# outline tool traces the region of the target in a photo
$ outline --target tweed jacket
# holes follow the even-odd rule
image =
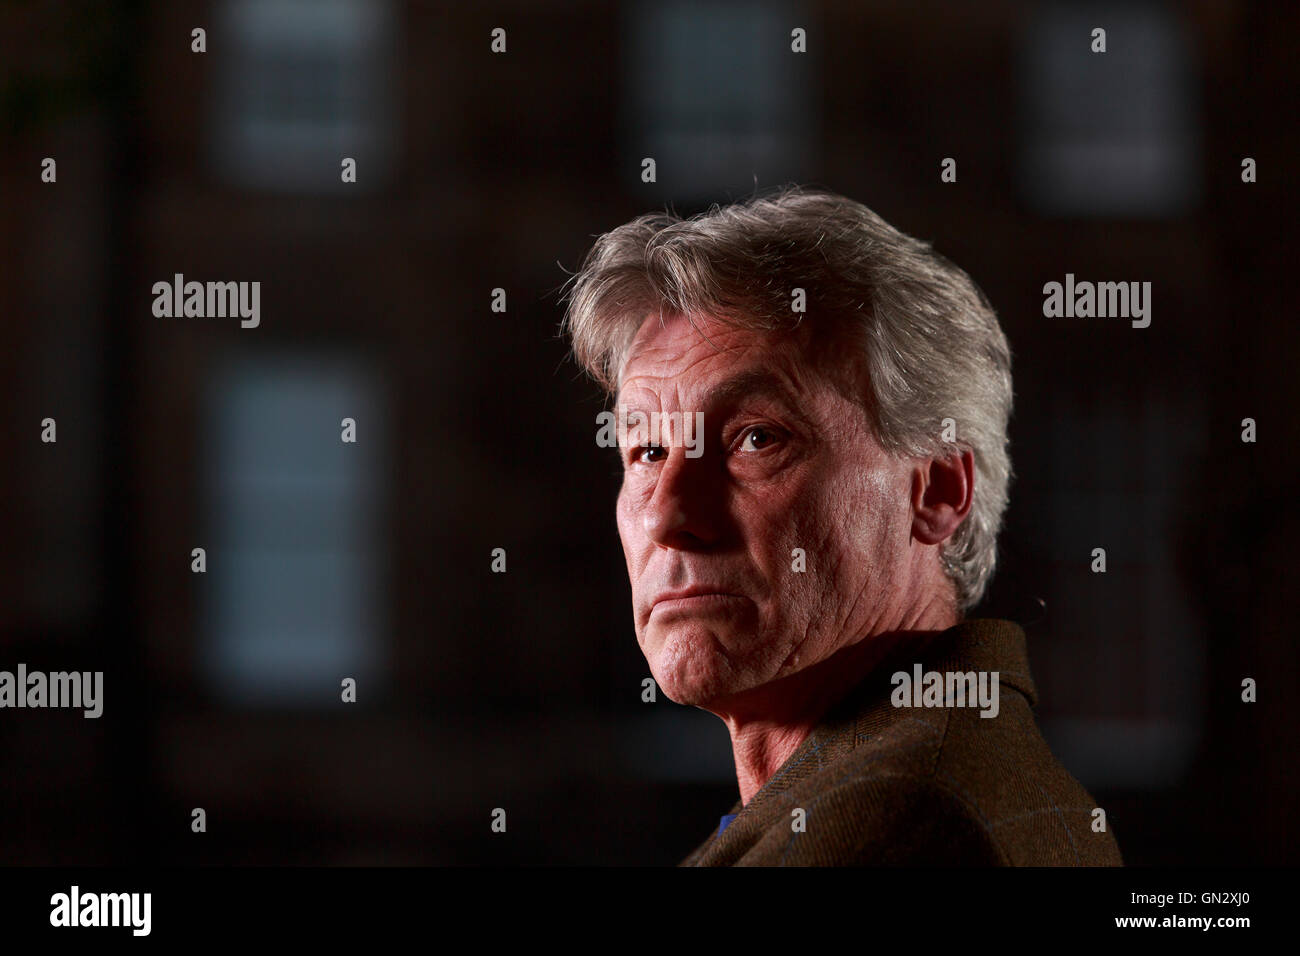
[[[737,816],[721,834],[716,830],[679,864],[683,866],[811,865],[1123,865],[1108,819],[1100,831],[1097,802],[1055,759],[1032,717],[1037,695],[1029,670],[1023,629],[1011,621],[976,618],[933,636],[924,646],[902,647],[828,712],[816,728],[750,801],[731,808]],[[895,706],[894,672],[914,673],[918,662],[924,672],[998,672],[999,694],[997,716],[983,717],[979,706]]]

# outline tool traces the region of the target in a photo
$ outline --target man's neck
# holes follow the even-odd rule
[[[731,739],[741,803],[747,804],[808,737],[829,710],[870,674],[882,661],[901,646],[926,640],[959,622],[954,618],[935,618],[926,622],[927,626],[887,631],[863,638],[816,664],[747,693],[739,698],[708,708],[726,723]]]

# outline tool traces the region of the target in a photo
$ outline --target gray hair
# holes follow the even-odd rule
[[[571,336],[574,358],[613,397],[631,344],[647,314],[708,315],[744,328],[773,329],[820,315],[840,323],[864,355],[871,393],[861,397],[877,441],[892,454],[921,458],[951,455],[952,445],[943,440],[944,418],[956,421],[956,446],[973,452],[975,476],[971,511],[940,551],[962,613],[980,601],[995,568],[997,539],[1012,477],[1007,430],[1013,400],[1009,344],[987,299],[967,274],[925,244],[900,232],[863,205],[829,191],[789,185],[766,197],[755,197],[686,219],[670,213],[645,214],[599,237],[572,279],[562,329]],[[809,314],[791,314],[792,289],[806,289]]]

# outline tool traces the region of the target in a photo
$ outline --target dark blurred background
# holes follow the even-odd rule
[[[1297,849],[1294,586],[1297,418],[1291,400],[1295,355],[1295,72],[1300,6],[1245,3],[546,2],[434,3],[373,0],[19,3],[0,5],[0,669],[104,670],[104,712],[0,711],[0,861],[7,863],[674,863],[710,831],[736,795],[727,736],[720,720],[662,699],[647,705],[613,510],[618,462],[593,442],[602,395],[578,373],[557,333],[560,288],[598,233],[666,204],[684,215],[790,181],[826,186],[860,200],[969,270],[999,311],[1016,357],[1012,495],[997,581],[979,615],[1013,616],[1027,627],[1044,731],[1062,762],[1100,799],[1129,864],[1293,863]],[[1042,317],[1042,285],[1070,273],[1087,280],[1151,281],[1153,323]],[[179,273],[194,281],[261,281],[261,320],[154,317],[152,285]],[[1259,703],[1240,702],[1242,678],[1259,681]],[[339,182],[342,157],[357,159],[357,183]],[[1090,572],[1092,548],[1107,548],[1107,574]],[[1107,29],[1107,53],[1089,52],[1094,26]],[[340,442],[341,418],[357,420],[357,443]],[[357,703],[339,701],[345,676],[358,679]],[[40,442],[43,418],[57,420],[57,444]],[[640,181],[645,156],[657,159],[658,183]],[[957,159],[957,183],[939,181],[945,157]],[[207,811],[207,834],[190,832],[194,807]],[[194,547],[207,549],[207,573],[190,571]],[[808,53],[791,53],[792,29],[805,29]],[[506,549],[507,573],[491,573],[492,549]],[[43,158],[57,160],[57,183],[40,181]],[[1258,443],[1240,440],[1245,417],[1258,421]],[[507,833],[490,831],[495,807],[507,810]],[[1243,158],[1257,160],[1258,182],[1242,182]],[[193,28],[206,30],[206,53],[191,52]],[[506,53],[489,48],[495,27],[506,30]]]

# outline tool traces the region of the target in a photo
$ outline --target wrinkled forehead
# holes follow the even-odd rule
[[[638,396],[698,407],[748,396],[772,395],[792,398],[828,387],[857,399],[862,397],[862,366],[841,340],[842,333],[807,325],[777,330],[741,326],[710,317],[671,316],[662,318],[656,315],[645,319],[628,347],[620,372],[615,400],[622,403]]]

